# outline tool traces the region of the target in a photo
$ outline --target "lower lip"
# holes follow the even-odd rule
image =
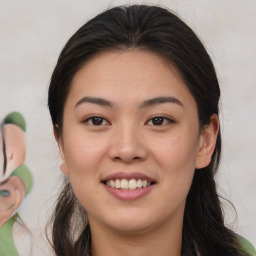
[[[154,184],[151,185],[147,187],[143,188],[139,188],[135,190],[122,190],[110,187],[104,184],[104,186],[108,192],[117,198],[123,200],[135,200],[140,198],[146,195],[153,189],[154,185]]]

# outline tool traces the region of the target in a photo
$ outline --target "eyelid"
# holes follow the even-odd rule
[[[158,127],[163,126],[168,124],[172,124],[175,123],[174,119],[168,116],[164,115],[157,115],[153,116],[149,119],[147,120],[145,124],[147,124],[155,118],[160,117],[158,118],[162,118],[169,123],[165,124],[167,123],[160,125],[156,125],[152,124],[149,126],[157,126],[155,127],[160,126]]]
[[[92,126],[102,126],[111,124],[108,120],[100,115],[96,114],[91,114],[93,115],[87,116],[87,117],[83,119],[82,123],[86,123]],[[89,121],[93,119],[94,118],[99,118],[103,119],[103,123],[105,120],[106,124],[95,125],[93,124],[89,124]]]
[[[111,124],[107,119],[102,116],[98,114],[93,114],[83,119],[82,123],[86,123],[92,126],[100,126],[109,125]],[[163,121],[164,123],[160,125],[149,124],[151,125],[149,126],[163,126],[174,123],[176,122],[171,117],[164,115],[156,115],[151,117],[146,121],[146,123],[144,124],[149,125],[148,123],[151,121],[151,123],[153,119],[158,117],[163,119],[165,121]],[[94,118],[98,118],[103,119],[103,123],[98,125],[96,125],[92,123],[91,124],[88,122]]]

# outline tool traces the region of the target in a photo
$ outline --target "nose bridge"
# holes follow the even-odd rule
[[[113,138],[110,151],[111,157],[115,159],[119,159],[125,161],[131,161],[137,159],[144,159],[146,156],[146,148],[143,141],[143,137],[140,131],[139,125],[132,121],[128,120],[123,120],[123,122],[119,123],[113,133]]]

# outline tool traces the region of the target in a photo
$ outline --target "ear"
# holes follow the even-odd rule
[[[2,227],[19,207],[26,194],[26,189],[24,184],[22,180],[17,176],[13,176],[6,180],[7,181],[1,183],[0,186],[0,227]]]
[[[60,134],[59,126],[57,125],[56,124],[53,128],[55,139],[58,144],[61,157],[61,161],[60,168],[63,173],[63,174],[68,175],[68,171],[66,162],[65,158],[64,149],[63,141]]]
[[[200,169],[205,167],[209,165],[211,161],[211,158],[215,148],[217,137],[219,130],[219,120],[217,115],[213,114],[211,117],[211,121],[209,125],[205,126],[202,130],[200,135],[198,151],[196,159],[196,169]]]

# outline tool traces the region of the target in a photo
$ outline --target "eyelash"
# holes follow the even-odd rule
[[[149,119],[145,124],[149,124],[147,123],[152,122],[152,124],[149,125],[152,126],[163,126],[169,124],[175,123],[175,121],[169,117],[158,115],[159,116],[155,116]],[[96,116],[91,116],[87,118],[82,122],[90,125],[95,126],[109,125],[111,123],[104,118],[100,116],[98,116],[94,115]],[[163,123],[159,124],[160,125],[153,124],[153,122],[154,118],[156,120],[157,118],[162,119]],[[100,123],[101,124],[94,124],[93,121],[98,121],[96,119],[99,119]],[[102,123],[103,121],[103,125]]]
[[[152,122],[153,118],[154,119],[158,118],[163,120],[164,124],[156,125],[155,125],[152,123],[151,126],[162,126],[169,124],[175,123],[175,121],[169,117],[158,115],[156,116],[155,116],[149,119],[146,123],[146,124],[150,122]]]
[[[96,125],[98,124],[93,124],[93,118],[95,122],[96,117],[97,118],[104,122],[104,121],[108,124],[109,124],[111,123],[104,118],[100,116],[98,116],[94,115],[96,116],[91,116],[87,118],[82,122],[85,123],[86,123],[93,126],[100,126],[105,125],[107,124],[101,124],[103,123]],[[90,122],[92,123],[89,123]]]

